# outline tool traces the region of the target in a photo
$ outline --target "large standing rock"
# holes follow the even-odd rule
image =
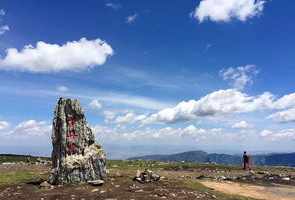
[[[94,135],[88,125],[83,111],[78,100],[60,98],[57,105],[54,113],[52,139],[53,148],[52,155],[52,172],[49,178],[49,182],[52,184],[76,183],[97,180],[102,180],[106,178],[106,161],[105,154],[100,145],[96,144]]]

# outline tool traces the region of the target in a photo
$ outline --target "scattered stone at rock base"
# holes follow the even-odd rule
[[[290,181],[290,178],[288,177],[283,177],[282,180],[285,181]]]
[[[92,190],[90,191],[92,192],[98,192],[100,190],[96,188]]]
[[[229,175],[223,176],[225,175],[217,176],[213,176],[201,174],[201,175],[195,177],[195,179],[203,180],[205,179],[219,181],[233,181],[252,182],[258,182],[256,181],[263,182],[271,183],[284,184],[288,184],[295,185],[295,177],[289,176],[286,174],[273,174],[269,172],[265,171],[261,172],[253,173],[246,173],[242,175],[237,176]]]
[[[95,180],[91,181],[88,181],[87,183],[93,186],[99,186],[104,184],[104,181],[102,180]]]
[[[160,181],[161,177],[161,176],[157,174],[150,170],[147,170],[147,169],[142,172],[138,170],[137,169],[137,173],[136,176],[132,179],[135,181],[137,181],[141,183],[147,183],[151,182]]]
[[[52,157],[52,171],[48,181],[52,184],[56,184],[77,183],[98,180],[104,180],[106,177],[106,159],[105,154],[101,146],[95,143],[95,137],[88,125],[83,111],[78,100],[60,98],[55,109],[53,121],[52,142],[53,146]]]
[[[123,176],[120,172],[116,172],[115,175],[117,177],[123,177]]]
[[[258,172],[257,173],[257,174],[264,175],[269,175],[271,173],[267,171],[260,171]]]
[[[40,186],[42,188],[51,188],[52,185],[50,184],[46,181],[45,181],[41,183]]]

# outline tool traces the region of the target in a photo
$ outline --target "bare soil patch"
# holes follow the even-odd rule
[[[295,198],[295,187],[293,186],[280,185],[264,186],[248,184],[243,183],[227,182],[206,181],[202,181],[201,183],[210,188],[212,188],[218,191],[226,193],[235,195],[236,194],[244,196],[246,196],[258,199],[271,200],[294,200]]]

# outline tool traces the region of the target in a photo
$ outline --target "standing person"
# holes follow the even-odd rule
[[[243,169],[245,170],[250,169],[249,163],[250,161],[249,154],[248,156],[246,151],[244,151],[243,158]]]

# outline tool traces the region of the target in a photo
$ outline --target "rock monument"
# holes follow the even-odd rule
[[[48,181],[52,184],[65,184],[70,183],[93,182],[103,180],[106,178],[106,159],[105,154],[101,146],[95,143],[95,137],[91,129],[88,125],[83,111],[78,100],[60,98],[55,109],[52,130],[52,143],[53,147],[52,156],[52,171]]]

